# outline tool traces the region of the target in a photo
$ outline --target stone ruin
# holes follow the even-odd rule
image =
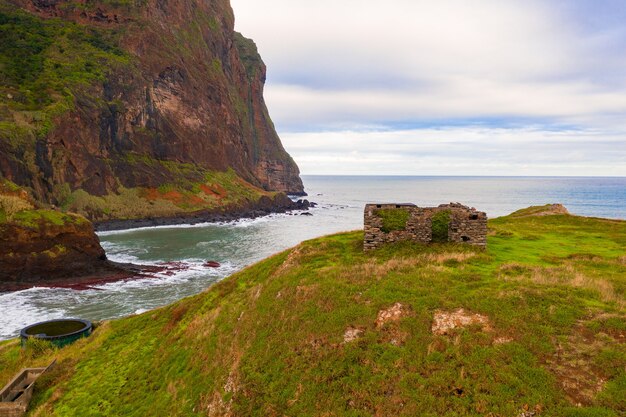
[[[485,248],[487,243],[486,239],[487,231],[487,217],[485,213],[458,203],[441,204],[437,207],[419,207],[413,204],[366,204],[364,212],[364,251],[376,249],[387,243],[402,241],[410,241],[427,244],[433,242],[451,242],[464,243]],[[447,222],[447,237],[445,230]]]

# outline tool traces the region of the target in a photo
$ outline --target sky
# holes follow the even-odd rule
[[[304,174],[385,175],[485,175],[626,176],[626,0],[337,0],[230,0],[235,13],[235,29],[254,40],[267,67],[265,99],[281,140]]]

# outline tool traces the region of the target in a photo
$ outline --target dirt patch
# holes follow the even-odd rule
[[[455,329],[473,326],[480,326],[482,330],[487,332],[492,331],[491,324],[487,316],[475,313],[466,312],[462,307],[452,312],[439,310],[435,312],[433,322],[431,329],[432,333],[438,335],[451,335]]]
[[[397,346],[403,345],[409,336],[407,332],[401,329],[399,325],[399,321],[410,314],[411,310],[409,307],[398,302],[390,307],[379,311],[375,323],[376,328],[380,331],[381,336],[379,340],[382,342],[391,344]]]
[[[579,406],[585,406],[592,405],[596,396],[604,387],[606,383],[606,377],[594,364],[594,358],[608,346],[620,344],[624,342],[605,333],[595,333],[586,326],[587,321],[581,319],[574,327],[571,334],[561,340],[554,340],[555,348],[555,354],[545,361],[547,367],[556,377],[559,384],[572,404]]]
[[[359,328],[349,327],[345,330],[343,343],[349,343],[354,341],[358,339],[363,332],[363,330]]]
[[[501,336],[494,338],[493,343],[495,345],[499,345],[509,343],[513,341],[514,339],[510,337],[506,336]]]
[[[533,417],[541,415],[542,411],[543,411],[543,407],[539,404],[531,408],[528,404],[524,405],[522,409],[517,416],[518,417]]]
[[[209,186],[205,184],[201,184],[199,187],[202,192],[207,195],[212,196],[213,196],[219,199],[223,198],[226,194],[225,190],[221,187],[218,188],[218,187],[214,185],[210,187]]]
[[[380,329],[386,324],[390,322],[396,322],[409,314],[409,308],[406,306],[398,302],[393,305],[387,309],[381,310],[378,313],[377,318],[375,322],[376,327]]]
[[[200,408],[205,410],[207,416],[224,417],[233,417],[235,414],[232,409],[235,398],[241,390],[239,368],[241,360],[242,354],[233,344],[231,351],[234,355],[227,360],[232,361],[230,365],[230,371],[221,391],[219,389],[210,394],[201,396]]]

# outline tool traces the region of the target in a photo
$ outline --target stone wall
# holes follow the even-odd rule
[[[442,211],[447,211],[451,214],[448,229],[448,241],[469,244],[486,248],[487,218],[485,213],[458,203],[441,204],[437,207],[419,207],[413,204],[366,204],[364,212],[364,250],[370,250],[378,248],[387,243],[402,241],[411,241],[419,243],[430,243],[432,239],[432,219],[435,214]],[[398,230],[391,230],[386,233],[383,229],[383,219],[378,215],[378,210],[404,210],[409,212],[405,227]]]

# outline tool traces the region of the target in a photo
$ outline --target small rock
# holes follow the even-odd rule
[[[204,267],[215,268],[217,268],[221,266],[221,265],[219,262],[215,261],[208,261],[203,264]]]
[[[491,325],[487,316],[479,314],[473,314],[467,312],[461,308],[453,312],[445,311],[439,311],[435,312],[434,318],[431,330],[433,334],[444,335],[449,335],[453,329],[475,325],[480,325],[484,331],[491,331]]]
[[[500,336],[502,337],[497,337],[493,340],[493,344],[496,345],[504,344],[509,343],[513,341],[513,338],[506,336]]]
[[[362,329],[352,327],[348,327],[345,332],[344,335],[344,343],[348,343],[358,339],[363,331]]]

